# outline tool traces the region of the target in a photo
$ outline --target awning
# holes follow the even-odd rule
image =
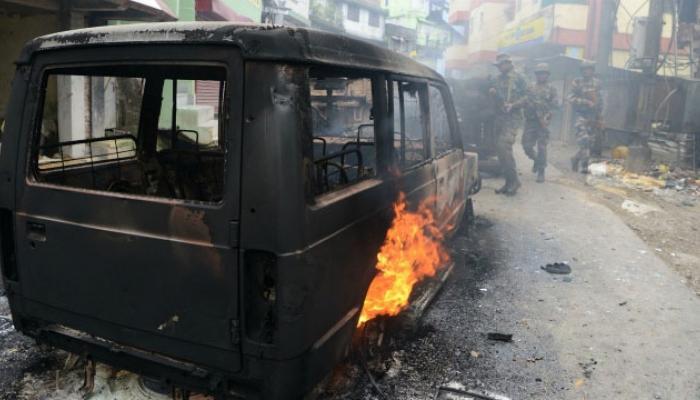
[[[147,21],[172,21],[177,20],[176,16],[162,0],[71,0],[68,4],[73,12],[83,13],[99,19],[108,20]],[[61,9],[60,0],[0,0],[0,7],[25,14],[40,13],[58,13]]]
[[[237,13],[221,0],[195,0],[195,9],[198,22],[199,21],[221,21],[244,22],[255,22],[252,19],[238,13]]]
[[[145,16],[150,15],[159,18],[160,21],[176,21],[177,17],[173,11],[167,6],[163,0],[129,0],[130,6],[135,12],[141,12]]]
[[[177,18],[174,12],[167,6],[163,0],[89,0],[93,3],[103,3],[103,5],[113,5],[113,9],[96,10],[91,13],[96,17],[109,20],[146,21],[176,21]],[[77,3],[73,8],[79,10]]]

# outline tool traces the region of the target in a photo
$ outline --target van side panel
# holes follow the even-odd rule
[[[268,263],[261,261],[265,257],[243,257],[243,285],[258,287],[257,272],[273,263],[275,299],[267,315],[274,320],[272,335],[261,335],[260,330],[250,325],[260,321],[255,316],[259,307],[250,303],[263,302],[262,298],[246,288],[241,289],[244,332],[244,354],[250,355],[250,374],[266,376],[266,394],[272,398],[295,398],[317,382],[344,356],[352,336],[366,290],[373,276],[376,257],[392,215],[391,204],[395,197],[390,186],[381,179],[366,180],[341,190],[311,199],[309,194],[311,159],[303,156],[311,154],[303,149],[311,135],[308,83],[303,65],[293,66],[262,62],[248,62],[246,68],[246,119],[243,142],[241,247],[244,254],[269,254]],[[259,362],[252,356],[263,357]]]

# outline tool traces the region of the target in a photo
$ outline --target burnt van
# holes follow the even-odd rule
[[[43,36],[28,43],[18,59],[0,157],[0,205],[2,272],[16,329],[38,341],[179,387],[231,398],[297,399],[322,379],[347,352],[368,287],[375,274],[376,255],[392,219],[392,205],[401,191],[413,205],[432,196],[434,212],[444,230],[455,229],[462,219],[476,172],[476,157],[463,151],[450,92],[440,74],[404,56],[365,42],[315,30],[222,23],[165,23],[92,28]]]

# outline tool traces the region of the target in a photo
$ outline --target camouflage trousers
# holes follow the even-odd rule
[[[514,116],[498,116],[494,122],[494,133],[496,144],[496,151],[502,173],[506,181],[506,186],[510,187],[519,182],[516,165],[513,153],[513,147],[517,136],[522,127],[523,122],[522,118]]]
[[[577,166],[579,162],[584,169],[587,166],[592,153],[598,155],[599,155],[602,147],[602,134],[601,130],[595,127],[598,119],[594,116],[587,117],[589,116],[577,115],[574,125],[576,133],[576,139],[578,150],[572,160]]]
[[[534,169],[537,172],[542,171],[546,168],[547,160],[547,146],[550,133],[548,129],[542,126],[539,120],[526,119],[525,123],[524,132],[522,138],[522,145],[525,152],[528,157],[535,162]]]

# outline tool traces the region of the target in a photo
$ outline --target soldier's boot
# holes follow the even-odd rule
[[[577,157],[572,157],[571,160],[571,168],[573,172],[578,172],[579,160]]]
[[[536,183],[541,183],[545,182],[545,179],[544,168],[540,168],[537,173]]]
[[[498,194],[505,194],[508,190],[510,186],[510,184],[507,180],[506,183],[500,188],[495,190],[495,193]]]
[[[510,186],[506,191],[504,194],[508,196],[512,196],[516,195],[517,192],[521,185],[520,181],[516,179],[516,180],[512,182]]]
[[[582,160],[581,163],[580,173],[583,174],[588,174],[588,160]]]
[[[537,160],[536,159],[533,163],[532,171],[533,173],[537,173],[539,169],[539,164]]]

